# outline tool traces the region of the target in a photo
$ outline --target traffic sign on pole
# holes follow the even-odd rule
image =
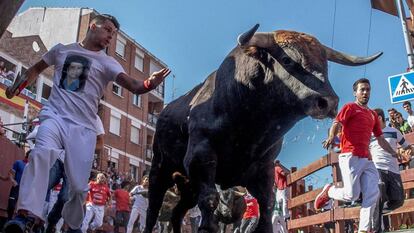
[[[388,79],[390,93],[391,101],[393,104],[414,99],[414,72],[408,72],[410,73],[405,73],[392,76],[391,75]]]

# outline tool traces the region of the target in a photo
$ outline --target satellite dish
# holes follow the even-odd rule
[[[35,52],[39,52],[40,50],[40,48],[39,44],[35,41],[34,40],[32,44],[32,48]]]

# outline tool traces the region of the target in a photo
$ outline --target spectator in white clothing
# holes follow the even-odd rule
[[[147,176],[143,176],[142,179],[141,185],[139,185],[135,187],[131,190],[130,195],[131,199],[133,199],[134,203],[133,205],[128,223],[127,229],[127,233],[131,233],[133,229],[134,224],[138,217],[139,215],[139,223],[140,233],[144,230],[146,218],[146,213],[148,205],[147,193],[148,191],[149,177]]]

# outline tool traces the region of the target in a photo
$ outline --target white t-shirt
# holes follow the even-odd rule
[[[105,133],[104,127],[102,121],[99,116],[96,116],[96,121],[95,126],[97,134],[97,136],[102,135],[106,134]]]
[[[138,194],[137,193],[146,189],[141,185],[138,185],[133,188],[130,193],[131,195],[134,199],[134,203],[132,208],[137,208],[139,212],[143,213],[147,213],[146,212],[148,205],[148,199],[143,196],[144,195]]]
[[[95,122],[98,109],[98,104],[108,83],[115,80],[118,75],[125,72],[121,65],[112,57],[107,55],[104,51],[91,51],[83,48],[77,43],[65,45],[59,44],[43,55],[42,59],[49,65],[54,65],[54,70],[53,85],[50,97],[44,109],[53,111],[58,114],[63,119],[96,131]]]
[[[414,115],[410,115],[407,117],[407,121],[411,128],[413,128],[414,124]]]
[[[397,159],[393,157],[387,152],[379,145],[377,140],[373,137],[370,144],[370,151],[374,164],[377,169],[386,170],[394,173],[399,174],[399,168]],[[383,133],[385,139],[396,152],[397,149],[397,143],[404,148],[410,145],[405,141],[405,140],[400,131],[391,127],[387,126],[382,129]]]

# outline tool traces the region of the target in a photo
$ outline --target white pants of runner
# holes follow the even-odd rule
[[[273,215],[272,217],[273,233],[288,233],[288,232],[287,228],[286,223],[283,216],[281,216]]]
[[[332,186],[328,192],[329,197],[337,200],[350,202],[358,199],[362,192],[362,201],[360,213],[359,231],[365,231],[369,230],[370,224],[379,194],[378,181],[379,183],[379,174],[372,161],[365,158],[354,156],[350,153],[344,153],[339,155],[338,161],[343,181],[343,187],[340,188]]]
[[[285,218],[289,217],[289,213],[287,201],[288,200],[287,195],[287,190],[286,188],[282,190],[277,189],[276,194],[276,200],[279,205],[281,204],[283,215]]]
[[[132,233],[132,232],[134,225],[135,222],[138,216],[140,216],[139,222],[140,224],[140,232],[142,232],[144,230],[146,218],[146,210],[141,210],[138,208],[133,207],[131,211],[130,217],[128,222],[127,229],[126,233]]]
[[[104,214],[105,210],[105,206],[101,205],[97,205],[92,203],[88,203],[86,206],[86,211],[84,220],[82,224],[82,232],[85,233],[87,232],[88,226],[91,230],[95,230],[97,228],[101,227],[103,223]],[[92,218],[94,220],[91,222]]]
[[[92,130],[76,124],[67,120],[64,120],[49,110],[45,113],[43,110],[40,116],[41,124],[37,134],[35,147],[29,155],[29,163],[27,164],[22,176],[17,210],[27,210],[43,220],[42,212],[47,190],[49,179],[49,171],[58,157],[65,157],[64,161],[65,171],[68,179],[69,195],[69,199],[63,208],[62,215],[67,224],[73,229],[79,229],[83,220],[83,204],[85,200],[88,188],[88,181],[92,167],[93,157],[96,141],[96,132]]]

